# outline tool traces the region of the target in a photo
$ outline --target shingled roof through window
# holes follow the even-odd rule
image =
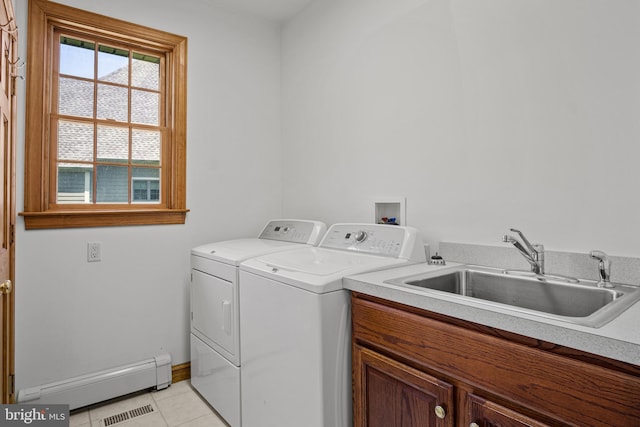
[[[100,142],[99,155],[101,160],[126,160],[128,156],[127,115],[127,91],[125,87],[99,83],[128,81],[128,67],[124,67],[100,78],[98,85],[98,118],[115,120],[114,124],[125,126],[106,126],[107,132],[100,132]],[[135,89],[135,87],[151,89],[159,88],[159,68],[158,64],[141,60],[133,60],[132,65],[132,103],[131,122],[158,126],[159,120],[159,94],[155,92]],[[58,134],[58,160],[93,161],[93,124],[66,121],[60,124]],[[60,77],[60,85],[59,114],[88,118],[93,117],[94,84],[90,82],[70,77]],[[139,129],[133,129],[132,159],[143,162],[160,161],[160,136],[159,131]]]

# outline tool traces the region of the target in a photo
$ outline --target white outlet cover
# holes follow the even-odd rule
[[[89,242],[87,245],[87,261],[90,262],[97,262],[101,261],[101,246],[99,242]]]

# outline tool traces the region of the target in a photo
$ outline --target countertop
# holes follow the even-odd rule
[[[428,296],[423,292],[387,283],[385,281],[402,277],[436,271],[462,264],[450,263],[444,266],[424,263],[356,275],[344,278],[343,285],[345,289],[350,290],[461,319],[519,334],[640,366],[640,303],[637,303],[600,328],[592,328],[540,317],[526,313],[519,313],[497,307],[491,307],[442,292],[430,292]]]

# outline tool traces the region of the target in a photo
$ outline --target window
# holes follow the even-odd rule
[[[129,199],[129,184],[131,178],[151,176],[158,180],[161,175],[161,146],[163,129],[160,125],[161,97],[160,71],[164,62],[162,58],[152,54],[104,44],[94,40],[71,38],[66,31],[54,31],[54,37],[58,50],[59,68],[53,79],[54,91],[58,96],[52,100],[52,141],[56,147],[56,203],[77,203],[90,204],[111,203],[162,202],[160,191],[156,198]]]
[[[184,224],[186,213],[186,38],[42,0],[30,0],[27,104],[25,209],[22,213],[27,229],[148,224]]]

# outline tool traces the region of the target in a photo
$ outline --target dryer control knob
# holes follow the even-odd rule
[[[366,240],[368,236],[366,232],[364,231],[357,231],[354,237],[356,242],[360,243],[365,241]]]

